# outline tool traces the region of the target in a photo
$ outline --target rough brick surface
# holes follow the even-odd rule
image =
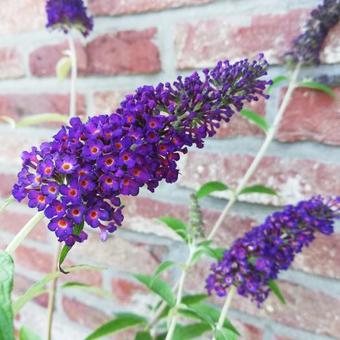
[[[45,13],[44,8],[45,4],[45,0],[24,0],[18,1],[6,0],[2,0],[0,10],[0,16],[2,19],[0,22],[0,35],[27,32],[39,30],[44,28],[45,22]]]
[[[93,74],[106,75],[126,74],[145,73],[154,73],[160,71],[160,62],[158,49],[152,41],[157,29],[152,28],[142,31],[123,31],[113,34],[107,34],[97,37],[88,44],[87,49],[89,68],[89,72]]]
[[[340,126],[340,101],[324,93],[319,91],[304,89],[297,89],[294,93],[291,101],[283,117],[277,137],[281,141],[295,142],[301,140],[311,140],[329,144],[340,145],[340,140],[339,128]],[[340,94],[340,87],[334,90],[338,97]]]
[[[1,174],[0,172],[0,196],[3,198],[8,198],[11,194],[13,183],[15,183],[16,177],[16,176],[8,174]]]
[[[0,48],[0,79],[17,78],[24,76],[24,72],[22,55],[15,49],[13,48]]]
[[[12,94],[10,95],[0,95],[0,112],[13,118],[18,119],[30,115],[42,113],[55,113],[68,114],[69,110],[69,99],[68,95],[58,94]],[[78,95],[77,100],[77,113],[82,114],[86,113],[84,98],[83,96]]]
[[[58,62],[61,58],[65,56],[63,52],[69,49],[67,42],[59,43],[61,44],[42,46],[35,50],[30,54],[29,59],[31,74],[38,77],[43,77],[50,76],[54,77],[56,73],[56,66]],[[87,57],[85,47],[79,42],[76,43],[77,61],[78,71],[80,75],[86,73],[87,67]]]
[[[104,92],[96,92],[94,95],[94,112],[90,113],[92,114],[105,114],[114,112],[124,98],[126,94],[132,93],[132,91],[121,91],[117,92],[111,91],[106,91]]]
[[[340,170],[340,166],[333,164],[327,164],[312,160],[294,159],[288,159],[268,156],[263,158],[256,172],[248,184],[263,184],[274,188],[278,192],[279,198],[273,198],[268,195],[252,194],[245,195],[239,200],[253,201],[276,204],[291,203],[314,194],[333,195],[340,195],[340,183],[338,174]],[[253,156],[232,155],[223,157],[222,155],[199,152],[191,152],[186,159],[180,182],[182,185],[193,188],[197,188],[203,181],[218,180],[225,182],[232,187],[236,187],[239,180],[249,167],[253,159]]]
[[[188,5],[204,4],[213,1],[211,0],[137,0],[139,1],[131,0],[113,0],[109,1],[103,0],[89,0],[89,7],[92,13],[98,15],[116,15],[145,12],[162,10],[168,8],[173,8]]]
[[[147,292],[146,288],[145,288],[139,284],[123,278],[113,278],[111,282],[112,289],[112,293],[114,297],[119,304],[124,306],[125,305],[134,304],[138,298],[138,295],[147,293]]]
[[[41,272],[44,274],[51,272],[53,261],[53,256],[40,250],[27,247],[22,245],[18,247],[15,253],[15,259],[16,263],[23,267],[37,272]]]
[[[177,66],[181,69],[202,67],[215,64],[217,60],[231,59],[233,60],[246,57],[253,57],[260,52],[263,52],[270,63],[280,63],[282,54],[288,50],[290,45],[290,41],[295,37],[307,16],[309,11],[305,9],[297,9],[284,14],[270,14],[238,17],[237,15],[228,18],[224,17],[217,17],[213,19],[204,20],[194,23],[189,23],[179,24],[176,31],[177,61]]]

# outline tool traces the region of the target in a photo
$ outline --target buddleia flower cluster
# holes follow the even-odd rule
[[[103,240],[121,224],[123,219],[121,195],[137,195],[141,187],[145,186],[152,192],[163,179],[169,183],[176,182],[178,174],[177,162],[182,154],[191,146],[203,147],[203,139],[208,136],[213,136],[222,121],[228,122],[234,113],[241,110],[245,102],[256,100],[261,96],[266,96],[263,91],[271,81],[258,79],[267,74],[267,63],[261,54],[258,59],[251,62],[244,60],[232,64],[227,61],[220,62],[211,70],[204,70],[202,77],[196,72],[185,78],[179,77],[172,85],[168,83],[141,87],[132,95],[128,95],[114,114],[95,116],[83,124],[79,118],[71,118],[69,126],[63,126],[50,142],[43,143],[39,148],[34,147],[31,151],[22,153],[23,165],[12,191],[14,197],[19,201],[27,197],[29,207],[44,211],[45,216],[50,219],[48,228],[55,232],[59,240],[71,246],[76,242],[82,242],[87,236],[80,226],[85,222],[93,228],[99,228]]]
[[[84,4],[82,0],[48,0],[46,4],[46,10],[48,21],[46,25],[47,28],[60,29],[66,33],[73,28],[79,30],[85,37],[92,31],[93,27],[93,18],[87,14],[87,9]]]
[[[223,259],[211,266],[211,272],[206,281],[206,287],[209,294],[215,293],[220,297],[226,296],[232,285],[236,287],[238,294],[245,297],[249,297],[259,305],[267,298],[270,291],[269,284],[271,280],[277,279],[279,272],[288,269],[294,259],[295,255],[299,253],[313,241],[318,233],[329,235],[333,233],[334,221],[340,217],[340,197],[326,199],[320,196],[316,196],[308,200],[300,202],[296,205],[288,205],[281,212],[276,212],[267,218],[264,223],[254,228],[235,241],[229,250],[224,253]]]
[[[319,57],[322,45],[330,29],[338,23],[340,19],[340,0],[324,0],[323,4],[319,6],[311,12],[311,18],[307,21],[304,32],[293,41],[292,50],[285,55],[286,61],[295,63],[300,62],[304,64],[320,64],[320,57]]]

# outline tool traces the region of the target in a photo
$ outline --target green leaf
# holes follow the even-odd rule
[[[212,181],[204,184],[199,188],[196,194],[196,196],[199,200],[200,199],[204,197],[207,196],[212,193],[218,191],[224,191],[229,189],[229,187],[225,184],[221,182],[217,181]]]
[[[39,336],[31,330],[27,328],[24,326],[22,326],[19,333],[19,339],[22,340],[41,340],[40,336]]]
[[[260,193],[265,194],[278,196],[275,190],[266,186],[262,185],[254,185],[244,188],[240,193],[240,195],[244,194],[255,193]]]
[[[12,305],[11,295],[13,287],[13,282],[14,264],[13,260],[11,256],[5,252],[0,252],[0,340],[14,340],[13,318]]]
[[[206,245],[202,245],[198,247],[198,251],[201,251],[206,255],[214,259],[220,260],[221,258],[222,260],[225,250],[226,249],[217,247],[217,248]]]
[[[268,87],[266,92],[268,93],[266,94],[271,94],[276,87],[284,81],[289,79],[288,78],[288,77],[280,75],[280,76],[275,77],[272,81],[272,84]]]
[[[105,297],[111,298],[112,297],[111,293],[101,288],[91,285],[86,284],[79,282],[74,281],[70,281],[65,283],[60,287],[63,289],[77,289],[93,293],[100,296]]]
[[[96,339],[130,328],[146,323],[146,319],[144,317],[131,313],[123,313],[121,314],[117,314],[116,318],[104,324],[88,336],[85,340],[91,340]]]
[[[145,331],[143,332],[138,332],[136,335],[135,340],[153,340],[151,335],[150,332]]]
[[[188,306],[190,306],[201,302],[208,298],[208,295],[204,294],[195,294],[193,295],[187,295],[183,296],[182,301],[182,303]]]
[[[51,281],[61,276],[63,274],[60,272],[55,272],[47,275],[41,280],[35,283],[21,296],[13,303],[13,311],[14,315],[18,313],[23,306],[28,302],[38,296],[47,292],[46,285]],[[85,270],[101,270],[104,268],[94,266],[86,265],[77,265],[71,266],[66,268],[68,272],[73,272]]]
[[[219,330],[215,330],[214,335],[216,340],[236,340],[238,339],[238,335],[228,329],[223,328]]]
[[[180,327],[176,328],[174,337],[175,337],[181,340],[188,340],[196,338],[201,336],[206,332],[210,330],[211,328],[209,324],[202,322],[198,322],[200,323],[195,323]]]
[[[66,274],[69,272],[67,272],[61,267],[72,247],[68,246],[69,245],[64,245],[60,253],[58,263],[59,269],[62,273]]]
[[[298,87],[314,89],[325,93],[329,95],[334,98],[336,97],[336,95],[332,88],[322,83],[317,82],[313,81],[304,81],[300,83],[299,82]]]
[[[265,118],[261,116],[257,113],[248,109],[244,109],[240,111],[240,114],[245,117],[250,121],[255,124],[265,132],[267,133],[269,126]]]
[[[282,304],[286,304],[286,301],[283,294],[278,285],[274,280],[270,280],[268,284],[268,285],[272,291],[276,296]]]
[[[176,218],[170,217],[160,217],[159,220],[164,223],[171,229],[177,233],[183,240],[187,241],[188,237],[187,228],[186,224],[182,221]]]
[[[27,117],[24,118],[18,121],[16,125],[18,127],[23,127],[44,123],[55,122],[60,123],[67,124],[69,120],[68,116],[56,113],[41,113],[43,114],[38,114]]]
[[[72,64],[71,59],[70,57],[62,57],[58,62],[56,66],[56,74],[57,78],[59,81],[63,81],[68,75],[71,69]]]
[[[140,282],[143,284],[152,291],[158,295],[164,300],[172,307],[175,305],[175,297],[170,286],[163,280],[159,278],[155,278],[155,279],[151,276],[139,274],[134,274],[133,276]],[[152,287],[151,285],[152,282]]]
[[[177,264],[172,261],[166,261],[162,263],[161,263],[157,269],[155,271],[152,276],[151,282],[150,283],[150,287],[152,286],[155,279],[163,272],[172,267],[176,265]]]

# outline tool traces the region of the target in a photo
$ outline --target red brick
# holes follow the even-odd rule
[[[1,48],[0,51],[0,79],[17,78],[24,76],[24,72],[22,56],[15,48]]]
[[[291,203],[298,200],[315,194],[328,195],[332,194],[336,195],[340,195],[340,185],[339,176],[340,166],[335,164],[326,164],[314,160],[302,159],[287,159],[267,156],[262,159],[257,171],[250,181],[248,185],[260,183],[274,188],[279,193],[279,198],[269,197],[269,195],[255,194],[250,194],[245,196],[241,196],[239,200],[261,203],[282,204]],[[235,187],[252,162],[254,156],[246,155],[236,155],[225,156],[217,154],[202,152],[190,152],[185,160],[180,184],[187,187],[196,188],[204,182],[212,180],[217,180],[225,182],[231,187]]]
[[[44,29],[46,17],[45,10],[45,0],[22,0],[18,1],[8,0],[1,0],[0,15],[1,19],[0,24],[0,34],[2,35],[26,32],[34,31]]]
[[[55,113],[68,114],[69,110],[69,96],[61,94],[48,94],[27,94],[0,95],[0,112],[15,119],[17,119],[34,114],[45,113]],[[79,114],[85,114],[85,100],[83,96],[78,95],[77,100],[77,110]]]
[[[110,33],[97,37],[88,44],[87,49],[89,68],[90,74],[108,75],[125,74],[148,73],[154,73],[160,71],[160,63],[158,47],[151,41],[156,33],[155,27],[141,31],[123,31],[116,33]]]
[[[251,17],[246,15],[229,17],[218,17],[193,23],[185,23],[178,26],[176,32],[177,60],[178,69],[197,68],[213,65],[217,60],[224,59],[237,59],[247,57],[253,58],[258,52],[263,52],[270,63],[280,63],[282,55],[289,49],[291,40],[298,34],[310,11],[305,9],[296,9],[284,14],[257,14]]]
[[[94,329],[98,328],[99,326],[108,321],[109,321],[110,317],[103,312],[98,309],[85,304],[74,298],[63,297],[62,302],[64,311],[70,320],[74,321],[87,328]]]
[[[322,63],[327,63],[332,64],[339,63],[340,61],[340,44],[339,40],[340,30],[340,24],[337,24],[328,34],[324,42],[324,47],[321,53],[320,58]]]
[[[110,91],[107,91],[103,92],[96,92],[94,95],[94,110],[93,114],[106,114],[114,112],[119,106],[119,105],[124,98],[128,93],[131,93],[131,91],[118,91],[120,92],[114,91],[116,92]]]
[[[141,285],[131,281],[121,278],[115,278],[111,280],[112,292],[115,299],[121,305],[127,305],[135,302],[136,296],[138,294],[143,294],[147,293],[147,290],[142,286]]]
[[[12,187],[16,180],[16,176],[15,175],[5,174],[0,174],[0,197],[5,198],[7,198],[11,195]]]
[[[133,0],[113,0],[109,1],[103,0],[89,0],[89,8],[91,12],[96,15],[116,15],[136,13],[155,11],[163,10],[169,8],[174,8],[183,6],[188,5],[194,5],[207,3],[213,0],[141,0],[137,1]]]
[[[55,45],[42,46],[31,53],[29,57],[30,68],[32,75],[39,77],[54,76],[56,75],[56,66],[59,60],[64,56],[63,51],[68,50],[68,46],[67,42],[63,42]],[[76,43],[77,59],[78,71],[80,75],[86,73],[87,67],[87,57],[85,47],[79,42]]]
[[[231,319],[232,324],[234,325],[241,335],[241,339],[244,340],[262,340],[263,338],[263,331],[253,325],[246,323],[243,322],[239,320]]]
[[[53,257],[52,255],[33,248],[29,248],[25,246],[21,245],[22,246],[18,247],[15,253],[15,262],[26,269],[35,270],[33,271],[41,272],[45,274],[52,272]]]
[[[310,140],[329,144],[340,145],[339,123],[340,107],[340,102],[333,98],[319,91],[304,89],[300,88],[295,91],[281,123],[277,138],[281,141],[295,142],[301,140]],[[340,86],[334,90],[339,97],[340,92]]]
[[[154,246],[143,244],[130,242],[114,235],[105,242],[100,242],[99,233],[91,233],[89,238],[84,246],[74,247],[70,253],[70,259],[78,262],[82,259],[88,259],[96,263],[123,271],[135,273],[140,272],[143,267],[143,273],[151,274],[160,262],[157,253],[165,248],[161,246]]]
[[[296,284],[285,282],[280,282],[279,285],[287,301],[287,305],[282,305],[274,296],[270,296],[261,309],[257,309],[256,304],[242,297],[236,297],[233,301],[233,307],[245,312],[256,316],[262,318],[270,319],[289,326],[313,332],[317,334],[327,335],[337,337],[340,330],[340,299],[322,292],[310,289]]]
[[[217,138],[227,138],[237,136],[261,136],[264,134],[261,129],[256,126],[256,125],[252,123],[247,119],[238,114],[236,114],[231,118],[230,122],[226,123],[221,123],[221,127],[217,131]],[[250,104],[246,104],[245,108],[249,109],[263,116],[265,115],[265,100],[261,97],[260,100],[256,102],[255,101]]]
[[[14,284],[13,291],[15,295],[20,296],[24,294],[35,282],[28,278],[19,274],[15,274],[14,279]],[[48,293],[46,293],[40,295],[34,299],[32,300],[34,301],[39,305],[43,307],[47,308],[48,304]]]
[[[102,287],[102,275],[101,271],[93,270],[81,270],[83,271],[78,271],[67,274],[61,276],[61,281],[70,282],[74,282],[74,281],[89,285],[95,286],[98,287]]]
[[[10,211],[7,209],[0,214],[0,230],[4,230],[4,231],[12,233],[13,235],[17,234],[28,221],[32,218],[35,213],[32,209],[32,214],[27,214]],[[43,221],[38,224],[28,236],[28,238],[35,239],[33,240],[44,242],[48,241],[52,237],[54,237],[53,233],[49,232],[46,226],[46,222]]]

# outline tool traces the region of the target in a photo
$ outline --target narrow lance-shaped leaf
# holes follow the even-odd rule
[[[135,340],[153,340],[152,336],[151,336],[150,332],[146,331],[142,331],[144,332],[138,332],[136,335]]]
[[[224,191],[229,189],[229,187],[225,184],[221,182],[217,181],[212,181],[204,184],[199,188],[196,194],[196,196],[199,200],[200,199],[204,197],[207,196],[212,193],[218,191]]]
[[[272,84],[268,87],[266,92],[268,93],[266,94],[271,94],[273,92],[274,88],[275,88],[280,85],[283,81],[288,80],[288,77],[281,75],[280,75],[276,77],[272,80]]]
[[[200,322],[199,323],[195,323],[176,328],[175,333],[175,337],[179,340],[188,340],[198,338],[211,329],[210,325],[208,323]]]
[[[43,114],[38,114],[27,117],[24,118],[18,121],[16,125],[18,127],[24,127],[43,123],[54,122],[67,124],[69,120],[69,118],[65,115],[60,114],[56,113],[41,113]]]
[[[12,303],[11,296],[12,291],[13,287],[13,281],[14,265],[13,260],[10,255],[5,252],[0,252],[0,340],[14,340],[13,321]]]
[[[282,304],[286,304],[286,301],[283,294],[280,289],[276,282],[274,280],[270,280],[272,281],[269,281],[268,285],[272,291]]]
[[[313,81],[304,81],[300,83],[299,82],[298,87],[308,88],[320,91],[325,93],[334,98],[336,97],[336,95],[332,88],[322,83],[317,82]]]
[[[245,117],[250,121],[255,124],[265,132],[267,132],[269,128],[269,126],[265,118],[261,116],[257,113],[248,109],[244,109],[240,111],[240,114]]]
[[[177,264],[172,261],[166,261],[162,263],[161,263],[157,269],[155,271],[152,276],[150,283],[150,287],[152,286],[155,279],[163,272],[172,267],[176,265]]]
[[[276,195],[277,197],[277,194],[275,190],[269,187],[262,185],[258,184],[258,185],[249,186],[243,189],[240,193],[241,196],[243,194],[258,193],[272,195]]]
[[[215,339],[218,340],[236,340],[238,339],[238,335],[228,329],[222,328],[223,329],[216,330],[214,333]]]
[[[22,340],[41,340],[40,336],[38,335],[34,332],[26,327],[22,326],[19,333],[19,339]]]
[[[60,287],[63,289],[77,289],[88,292],[93,293],[100,296],[111,298],[112,296],[110,292],[98,287],[91,285],[86,284],[79,282],[74,281],[70,281],[65,283]]]
[[[187,231],[187,227],[185,223],[182,221],[176,218],[170,217],[160,217],[159,220],[164,223],[171,229],[177,233],[183,240],[187,241],[188,239],[187,235],[188,235]]]
[[[88,336],[85,340],[92,340],[100,338],[106,336],[110,334],[116,333],[126,329],[132,328],[139,325],[146,323],[146,319],[139,315],[131,313],[120,313],[122,314],[117,314],[116,318],[104,324]]]

